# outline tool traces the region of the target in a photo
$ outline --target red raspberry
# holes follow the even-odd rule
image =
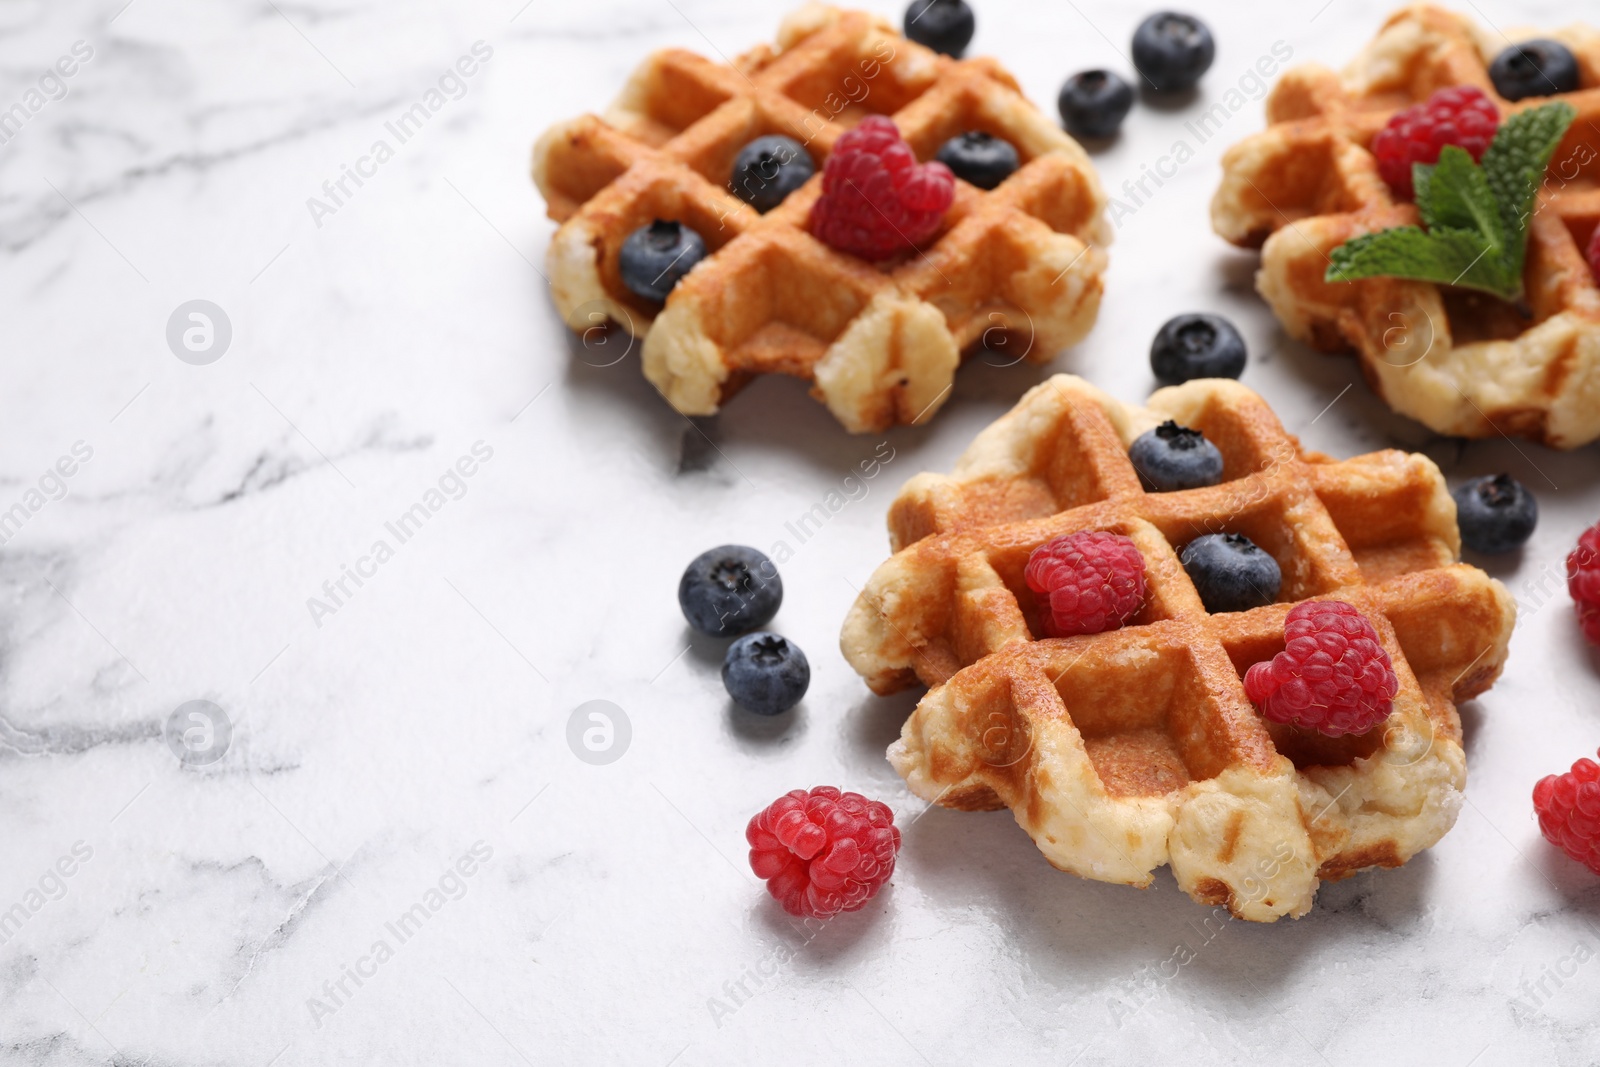
[[[1569,591],[1577,607],[1579,618],[1584,634],[1591,643],[1600,645],[1600,523],[1581,534],[1577,547],[1568,555],[1567,564]]]
[[[1390,657],[1380,644],[1374,626],[1355,607],[1341,601],[1307,601],[1289,610],[1285,626],[1286,648],[1271,661],[1253,664],[1243,680],[1247,694],[1268,720],[1295,725],[1335,737],[1370,730],[1388,717],[1399,685]]]
[[[884,116],[871,116],[839,138],[824,168],[823,193],[814,206],[810,218],[810,231],[820,240],[838,250],[873,260],[887,259],[930,238],[937,231],[954,198],[955,178],[946,164],[935,161],[919,165],[895,124]]]
[[[1028,586],[1036,595],[1047,599],[1049,611],[1043,620],[1048,636],[1055,637],[1097,633],[1118,628],[1138,611],[1145,597],[1144,563],[1135,543],[1124,535],[1094,531],[1060,536],[1034,549],[1023,573]]]
[[[891,877],[902,838],[888,806],[860,795],[826,786],[788,792],[750,820],[746,832],[752,870],[768,883],[768,890],[791,915],[826,919],[840,912],[860,910]]]
[[[1436,91],[1425,104],[1418,104],[1398,112],[1373,139],[1371,149],[1377,161],[1380,174],[1398,198],[1413,200],[1413,163],[1435,164],[1444,146],[1453,144],[1465,149],[1475,161],[1480,160],[1493,138],[1500,121],[1498,109],[1483,91],[1473,86],[1457,86]]]
[[[1573,859],[1600,875],[1600,764],[1586,758],[1576,760],[1567,774],[1546,776],[1536,784],[1533,791],[1533,800],[1543,835]]]

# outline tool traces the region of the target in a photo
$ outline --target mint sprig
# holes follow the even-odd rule
[[[1436,165],[1415,164],[1413,171],[1416,202],[1426,230],[1415,226],[1398,227],[1356,237],[1332,250],[1324,280],[1337,283],[1382,276],[1419,280],[1480,290],[1512,302],[1523,296],[1523,273],[1529,229],[1540,184],[1553,153],[1576,116],[1575,108],[1561,101],[1515,113],[1503,122],[1479,164],[1462,147],[1445,146]]]

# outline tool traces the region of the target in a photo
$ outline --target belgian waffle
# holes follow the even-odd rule
[[[640,67],[606,117],[586,116],[550,129],[534,148],[533,176],[559,226],[548,254],[548,274],[557,308],[580,332],[609,317],[642,339],[643,372],[678,411],[707,416],[757,374],[780,373],[802,378],[849,430],[859,432],[926,420],[947,398],[960,357],[986,341],[1043,363],[1087,333],[1097,313],[1110,235],[1101,187],[1085,152],[1023,97],[1014,79],[992,59],[954,61],[904,39],[878,17],[811,4],[788,16],[773,47],[763,46],[724,66],[679,49],[657,52]],[[810,235],[805,225],[821,186],[821,168],[839,135],[874,112],[890,114],[920,160],[960,132],[979,129],[1012,142],[1023,166],[991,193],[961,182],[942,229],[920,250],[877,265],[831,249]],[[709,252],[659,307],[636,297],[621,283],[617,254],[626,235],[656,218],[679,220],[704,236]],[[778,208],[762,216],[727,189],[734,158],[745,144],[767,134],[785,134],[805,144],[820,172]]]
[[[966,811],[1007,807],[1053,865],[1089,878],[1145,887],[1163,862],[1194,900],[1227,906],[1237,917],[1266,921],[1308,911],[1318,884],[1372,866],[1398,866],[1450,829],[1462,800],[1465,766],[1457,704],[1487,689],[1502,669],[1514,620],[1513,602],[1500,583],[1461,563],[1454,505],[1437,467],[1424,456],[1388,450],[1340,462],[1302,449],[1258,396],[1232,381],[1204,380],[1155,392],[1146,408],[1127,407],[1073,376],[1043,382],[975,440],[949,476],[922,473],[908,482],[888,513],[894,554],[863,588],[842,629],[842,652],[875,691],[885,693],[920,682],[929,687],[888,757],[916,795]],[[1285,617],[1295,603],[1310,599],[1346,600],[1372,619],[1401,684],[1388,722],[1364,735],[1332,738],[1263,720],[1243,691],[1243,673],[1284,649]],[[1132,537],[1146,562],[1147,597],[1140,611],[1119,631],[1041,640],[1040,608],[1022,575],[1031,550],[1058,535],[1103,529]],[[1176,555],[1193,537],[1212,532],[1242,532],[1275,557],[1284,574],[1280,602],[1242,613],[1208,615]],[[1224,483],[1181,492],[1145,493],[1126,452],[1134,438],[1168,418],[1202,431],[1224,454]]]
[[[1291,335],[1326,351],[1355,350],[1369,382],[1391,407],[1441,433],[1477,438],[1498,433],[1531,437],[1558,448],[1573,448],[1600,437],[1600,293],[1582,254],[1600,215],[1600,33],[1581,25],[1550,33],[1487,34],[1467,18],[1431,6],[1399,10],[1342,75],[1309,63],[1285,73],[1267,100],[1268,129],[1233,146],[1223,157],[1224,178],[1210,208],[1215,231],[1236,245],[1262,248],[1257,287]],[[1570,103],[1579,114],[1553,158],[1530,231],[1525,277],[1527,309],[1518,310],[1494,297],[1427,283],[1385,277],[1340,284],[1323,281],[1330,249],[1359,234],[1418,222],[1415,205],[1395,201],[1379,174],[1368,144],[1395,112],[1454,84],[1476,86],[1490,95],[1503,115],[1558,99]],[[1512,103],[1498,96],[1486,69],[1496,54],[1511,43],[1537,36],[1559,38],[1579,58],[1582,90]]]

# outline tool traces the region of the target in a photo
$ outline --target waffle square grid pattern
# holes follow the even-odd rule
[[[1398,11],[1342,74],[1312,63],[1286,71],[1267,100],[1268,129],[1231,147],[1223,158],[1224,178],[1211,204],[1214,230],[1237,246],[1263,249],[1256,286],[1291,335],[1327,352],[1356,351],[1370,385],[1392,408],[1443,434],[1478,437],[1500,434],[1526,436],[1557,448],[1576,448],[1600,437],[1600,292],[1583,253],[1600,218],[1600,33],[1580,25],[1552,32],[1481,30],[1470,18],[1420,4]],[[1378,173],[1369,144],[1397,111],[1425,100],[1436,90],[1459,85],[1480,87],[1504,114],[1558,100],[1572,104],[1578,115],[1553,157],[1529,230],[1525,310],[1474,291],[1388,277],[1333,284],[1323,280],[1331,249],[1360,234],[1419,222],[1414,204],[1396,200]],[[1556,38],[1579,59],[1581,90],[1513,103],[1497,95],[1487,67],[1504,47],[1536,37]]]
[[[1309,911],[1319,880],[1401,863],[1438,841],[1455,822],[1466,777],[1457,704],[1489,688],[1504,664],[1516,609],[1501,584],[1460,562],[1454,507],[1437,466],[1424,456],[1389,450],[1339,462],[1301,449],[1258,396],[1234,382],[1208,379],[1156,392],[1145,409],[1122,404],[1078,378],[1060,375],[1038,386],[976,439],[949,476],[922,473],[909,481],[889,512],[893,556],[872,575],[846,619],[840,645],[849,662],[879,694],[921,683],[930,687],[888,755],[913,792],[929,802],[969,811],[1009,807],[1052,865],[1088,878],[1147,887],[1157,866],[1170,863],[1178,884],[1198,902],[1226,906],[1240,918],[1265,921]],[[1285,617],[1294,603],[1312,599],[1346,600],[1372,619],[1401,684],[1389,721],[1365,735],[1333,738],[1265,721],[1243,692],[1247,668],[1283,650]],[[1087,530],[1108,530],[1133,538],[1146,562],[1147,598],[1139,613],[1118,631],[1062,639],[1038,639],[1040,607],[1022,577],[1030,552],[1055,536]],[[1280,601],[1248,612],[1208,615],[1177,557],[1201,533],[1244,533],[1278,560],[1284,577]],[[1166,418],[1203,431],[1226,458],[1223,484],[1182,492],[1146,493],[1127,455],[1127,445]]]
[[[710,415],[756,375],[779,372],[813,382],[813,393],[853,433],[927,420],[948,397],[961,356],[986,343],[1016,357],[1045,362],[1089,331],[1097,314],[1110,234],[1099,180],[1082,148],[1022,96],[1014,79],[992,59],[952,60],[905,39],[877,16],[810,3],[785,19],[775,47],[762,46],[724,66],[683,50],[663,50],[645,61],[606,117],[584,116],[549,130],[534,148],[533,177],[559,227],[546,260],[553,298],[571,328],[582,333],[611,319],[642,340],[643,373],[685,415]],[[946,140],[970,129],[991,133],[1015,145],[1023,165],[992,192],[961,182],[939,233],[921,249],[877,265],[832,249],[810,235],[806,222],[821,189],[821,168],[839,136],[872,112],[891,115],[919,160],[930,160]],[[704,237],[709,255],[681,281],[661,308],[635,296],[622,284],[617,255],[627,234],[657,218],[680,221]],[[793,137],[811,152],[819,173],[777,208],[762,216],[727,189],[734,158],[749,141],[771,133]]]

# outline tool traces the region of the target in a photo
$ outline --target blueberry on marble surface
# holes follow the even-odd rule
[[[1452,492],[1457,508],[1457,518],[1463,543],[1468,549],[1485,554],[1502,554],[1520,548],[1531,536],[1538,522],[1538,506],[1533,494],[1521,483],[1506,473],[1471,480]]]
[[[713,636],[731,636],[753,630],[769,622],[777,612],[782,602],[783,586],[775,564],[763,553],[747,546],[725,545],[704,552],[691,562],[680,579],[679,602],[685,618],[696,631]]]
[[[1167,384],[1179,384],[1199,378],[1239,378],[1247,363],[1247,347],[1237,328],[1223,316],[1206,313],[1185,313],[1171,318],[1159,330],[1152,343],[1150,355],[1152,370],[1158,379]]]
[[[1176,92],[1192,89],[1210,67],[1215,55],[1215,44],[1208,27],[1194,16],[1165,10],[1149,16],[1136,29],[1132,42],[1132,59],[1136,69],[1158,92]]]
[[[904,32],[906,37],[935,51],[957,58],[961,57],[975,32],[975,18],[972,8],[963,0],[914,0],[907,9],[904,18]]]
[[[1058,96],[1058,109],[1067,131],[1077,137],[1101,138],[1113,136],[1118,132],[1134,101],[1132,85],[1112,71],[1096,69],[1079,72],[1068,78]]]
[[[728,649],[722,668],[723,683],[731,698],[743,708],[759,715],[778,715],[796,705],[807,691],[810,678],[809,663],[799,646],[776,634],[759,631],[739,638]]]

